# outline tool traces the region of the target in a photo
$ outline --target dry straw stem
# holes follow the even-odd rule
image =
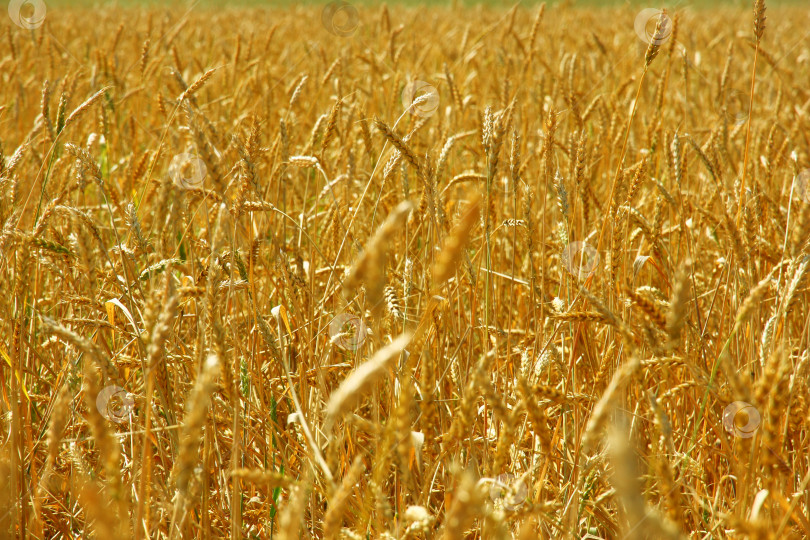
[[[341,383],[330,395],[325,409],[324,432],[330,434],[335,423],[339,417],[347,412],[362,398],[363,394],[381,378],[387,372],[389,365],[407,346],[411,342],[412,334],[407,332],[402,334],[389,344],[376,352],[370,359],[359,366],[347,377]]]

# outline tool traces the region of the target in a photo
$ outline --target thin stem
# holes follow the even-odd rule
[[[738,211],[736,217],[736,225],[739,226],[742,213],[743,201],[745,186],[745,179],[747,171],[747,166],[749,158],[749,153],[751,130],[751,120],[753,105],[756,76],[756,67],[758,58],[759,46],[759,41],[756,41],[755,53],[751,76],[751,85],[748,114],[747,116],[746,139],[743,167],[740,176],[740,185]]]
[[[611,209],[616,188],[626,152],[629,135],[637,108],[644,79],[647,72],[647,66],[645,65],[640,78],[639,83],[630,116],[626,125],[625,134],[621,151],[612,183],[609,197],[607,209]],[[601,249],[602,242],[605,230],[609,220],[603,220],[597,244],[597,252]],[[586,283],[589,283],[593,275],[593,273]]]

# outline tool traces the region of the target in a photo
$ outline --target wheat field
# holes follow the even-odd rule
[[[559,5],[405,7],[338,2],[302,7],[63,7],[13,0],[0,28],[0,538],[269,539],[810,538],[810,402],[808,378],[810,227],[810,10],[755,2],[747,7],[587,8]]]

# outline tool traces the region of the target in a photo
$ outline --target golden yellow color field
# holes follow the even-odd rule
[[[410,8],[345,4],[266,9],[189,7],[63,8],[13,0],[0,31],[0,538],[191,539],[525,539],[810,538],[810,397],[808,393],[808,267],[810,263],[810,11],[755,3],[750,8],[588,9],[564,6]]]

